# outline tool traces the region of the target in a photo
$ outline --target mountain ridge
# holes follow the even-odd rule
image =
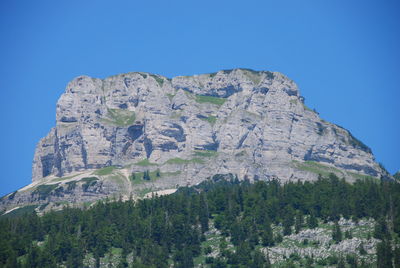
[[[32,185],[24,188],[30,194],[17,193],[12,197],[26,202],[47,201],[49,196],[58,201],[79,202],[92,201],[112,195],[141,196],[145,192],[176,188],[183,185],[194,185],[216,174],[232,174],[240,179],[263,180],[278,178],[283,182],[294,180],[316,180],[319,174],[334,173],[351,181],[365,177],[385,178],[390,176],[375,160],[370,148],[357,139],[346,129],[321,119],[317,113],[306,106],[297,86],[292,80],[279,72],[255,71],[248,69],[221,70],[215,73],[167,78],[163,76],[141,72],[134,72],[112,76],[102,79],[80,76],[71,81],[57,103],[56,114],[56,126],[37,144],[32,169]],[[44,185],[54,185],[58,187],[47,187],[48,196],[42,200],[37,188]],[[95,177],[88,186],[82,179]],[[66,184],[75,182],[74,187]]]

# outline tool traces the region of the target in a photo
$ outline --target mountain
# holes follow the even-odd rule
[[[375,161],[371,149],[357,139],[346,129],[321,119],[317,112],[306,107],[296,84],[282,73],[244,69],[222,70],[216,73],[169,78],[149,73],[137,72],[117,75],[102,79],[81,76],[71,81],[57,103],[56,116],[56,125],[37,145],[32,166],[32,184],[2,198],[0,208],[8,209],[29,204],[34,204],[49,208],[67,203],[85,203],[108,197],[142,197],[151,192],[165,190],[172,193],[178,186],[195,185],[216,174],[231,174],[230,176],[253,181],[278,178],[281,182],[315,180],[318,176],[333,173],[351,182],[360,178],[386,178],[391,176]]]

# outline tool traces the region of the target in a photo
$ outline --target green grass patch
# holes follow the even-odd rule
[[[192,163],[204,163],[204,161],[198,158],[188,159],[177,158],[179,157],[175,158],[172,158],[166,161],[165,164],[175,164],[180,165]]]
[[[49,185],[40,185],[31,193],[34,194],[38,194],[42,200],[43,199],[46,198],[53,190],[57,188],[59,184],[51,184]]]
[[[343,171],[340,170],[334,167],[329,166],[313,161],[309,161],[301,162],[293,160],[292,162],[295,166],[297,168],[301,170],[311,172],[316,174],[320,174],[324,176],[326,176],[330,174],[331,173],[336,173],[343,174]]]
[[[137,173],[133,173],[129,178],[132,184],[136,185],[145,182],[143,179],[144,172],[135,172]]]
[[[118,184],[123,187],[122,190],[126,190],[124,186],[125,186],[125,184],[126,180],[122,174],[119,173],[108,177],[107,179],[113,180],[114,181]]]
[[[157,168],[157,170],[151,171],[148,172],[149,178],[149,180],[145,180],[145,173],[147,172],[138,172],[132,173],[132,174],[129,178],[132,184],[137,185],[137,184],[141,184],[147,182],[153,182],[161,178],[161,177],[169,175],[169,173],[164,173],[160,172]]]
[[[251,70],[244,69],[243,72],[244,74],[255,86],[259,84],[261,80],[261,78],[260,73],[255,71]]]
[[[174,98],[176,94],[175,94],[168,93],[166,94],[170,101]]]
[[[103,122],[114,125],[122,127],[125,127],[133,124],[136,118],[135,112],[126,110],[118,109],[113,109],[109,108],[107,113],[107,117],[102,119]]]
[[[147,158],[145,159],[144,159],[136,163],[135,164],[135,165],[140,166],[157,166],[157,164],[155,163],[151,163]]]
[[[140,74],[145,80],[147,78],[147,74],[138,72],[139,76]]]
[[[112,173],[116,167],[114,166],[107,166],[109,167],[105,167],[101,169],[95,171],[94,174],[96,175],[103,176],[108,175]]]
[[[159,85],[161,87],[163,86],[164,80],[165,79],[163,79],[158,76],[151,74],[150,75],[151,77],[156,80],[156,81]]]
[[[208,122],[212,125],[214,125],[217,120],[217,117],[215,116],[207,116],[209,117],[201,118],[200,119]]]
[[[198,157],[213,157],[217,155],[218,153],[217,151],[207,150],[195,150],[194,155]]]
[[[185,164],[190,163],[190,160],[188,160],[180,158],[176,157],[178,158],[172,158],[166,161],[166,164]]]
[[[196,102],[201,103],[209,103],[214,104],[220,106],[224,104],[226,100],[225,98],[214,97],[210,96],[196,95],[196,99],[195,97]]]
[[[327,176],[331,173],[344,175],[349,175],[356,179],[363,180],[379,181],[379,179],[375,177],[370,176],[356,173],[347,171],[343,171],[337,168],[330,166],[325,165],[321,163],[314,161],[309,161],[301,162],[293,160],[292,162],[296,168],[300,169],[301,170],[323,175],[323,176]]]
[[[79,181],[86,183],[90,183],[94,181],[96,181],[99,179],[96,177],[86,177],[84,178],[83,178]]]

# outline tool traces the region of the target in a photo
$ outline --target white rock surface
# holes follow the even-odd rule
[[[197,75],[190,77],[176,77],[171,80],[161,76],[144,73],[130,73],[110,77],[103,80],[82,76],[71,81],[57,103],[56,126],[37,145],[33,164],[32,181],[40,180],[50,175],[65,176],[73,172],[104,167],[109,165],[124,166],[135,163],[147,158],[164,171],[181,171],[179,180],[193,185],[216,173],[234,173],[240,178],[263,179],[278,177],[283,181],[300,179],[305,180],[315,179],[318,174],[297,167],[304,161],[317,161],[329,167],[377,177],[384,175],[368,148],[351,136],[347,130],[319,119],[318,114],[306,108],[295,83],[282,74],[275,72],[259,72],[243,69],[236,69],[212,74]],[[214,157],[201,157],[203,165],[191,160],[198,157],[198,150],[216,150]],[[167,160],[178,157],[187,160],[185,164],[175,165],[166,165]],[[218,104],[209,102],[198,95],[220,97],[212,99]],[[340,175],[351,178],[350,173],[344,172]]]
[[[319,174],[327,175],[332,172],[351,181],[366,175],[379,178],[389,176],[375,161],[370,149],[352,136],[347,130],[321,119],[318,114],[305,106],[296,84],[279,72],[255,71],[244,69],[235,69],[216,73],[182,77],[168,78],[147,73],[128,73],[101,79],[82,76],[71,81],[57,103],[56,116],[56,125],[37,145],[32,166],[32,184],[0,199],[0,211],[25,204],[70,203],[86,203],[107,197],[128,199],[132,197],[142,197],[147,193],[196,184],[216,174],[232,174],[240,179],[263,180],[278,178],[283,182],[294,180],[316,180]],[[133,180],[131,174],[141,178],[148,170],[153,176],[151,180]],[[116,167],[111,173],[103,174],[94,171],[109,166]],[[85,177],[94,177],[99,179],[86,187]]]

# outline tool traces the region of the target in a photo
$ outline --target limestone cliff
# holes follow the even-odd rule
[[[306,107],[295,83],[281,73],[243,69],[235,69],[209,74],[175,77],[171,79],[158,75],[139,72],[123,74],[101,79],[82,76],[71,81],[57,103],[56,126],[37,145],[32,168],[32,187],[56,182],[61,186],[70,181],[79,181],[83,174],[96,176],[106,190],[96,191],[106,197],[111,193],[134,194],[139,189],[158,189],[175,188],[179,185],[195,184],[215,174],[232,174],[240,179],[265,180],[275,177],[283,181],[316,179],[319,174],[335,173],[350,180],[367,176],[379,178],[388,174],[375,162],[370,149],[354,137],[345,129],[321,119],[317,113]],[[104,180],[107,176],[116,180]]]

